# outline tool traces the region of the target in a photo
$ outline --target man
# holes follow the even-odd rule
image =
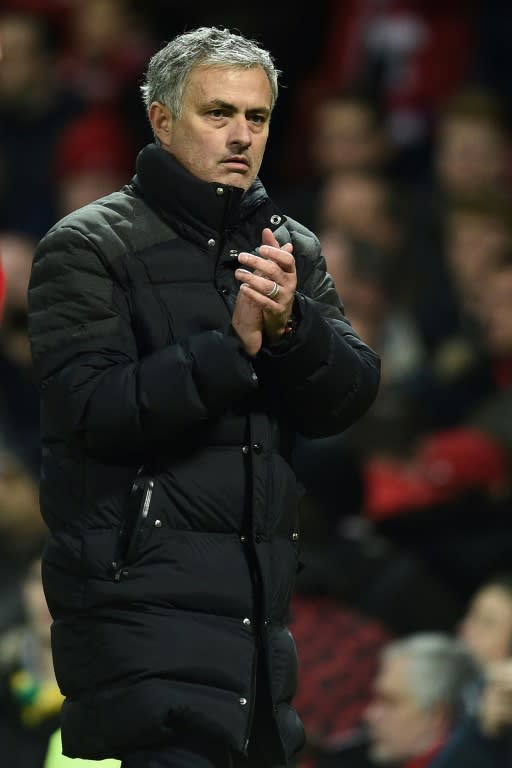
[[[127,187],[62,219],[42,241],[35,258],[30,287],[30,330],[35,370],[41,384],[43,457],[41,509],[50,531],[43,567],[44,585],[53,620],[53,651],[57,678],[65,697],[62,728],[64,753],[72,757],[122,757],[124,768],[185,765],[227,767],[235,760],[261,767],[283,764],[303,745],[303,729],[290,704],[295,691],[296,661],[294,644],[285,622],[297,564],[296,486],[290,460],[295,430],[311,437],[335,433],[347,427],[367,409],[376,395],[379,377],[377,356],[357,337],[343,313],[314,235],[276,210],[258,178],[277,90],[277,73],[269,54],[251,41],[222,29],[200,28],[175,38],[150,60],[143,92],[155,140],[138,155],[136,176]]]
[[[414,635],[391,643],[383,650],[380,669],[375,682],[374,698],[366,714],[371,744],[369,752],[372,762],[377,765],[397,764],[404,768],[434,768],[445,763],[438,762],[461,714],[464,710],[465,700],[477,678],[477,667],[471,656],[458,641],[442,634],[427,633]]]

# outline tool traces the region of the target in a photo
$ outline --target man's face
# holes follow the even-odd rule
[[[512,355],[512,303],[510,299],[512,292],[512,267],[508,266],[491,274],[487,277],[482,294],[482,299],[480,309],[485,328],[487,346],[494,356],[508,358]]]
[[[371,741],[370,754],[375,763],[384,764],[409,760],[426,752],[440,741],[442,736],[439,716],[434,712],[421,709],[413,696],[408,678],[408,661],[405,656],[383,660],[375,683],[373,700],[366,713],[366,720],[369,727]]]
[[[509,656],[512,646],[512,595],[500,587],[492,585],[481,589],[475,596],[463,621],[460,628],[460,635],[475,656],[484,664],[504,660]]]
[[[329,100],[320,106],[315,116],[312,144],[312,158],[317,172],[330,174],[334,171],[349,171],[355,169],[369,169],[382,166],[387,150],[385,138],[374,124],[374,119],[370,111],[361,104],[334,100]]]
[[[489,124],[479,119],[461,118],[448,119],[441,127],[437,153],[437,162],[442,181],[450,193],[462,196],[473,195],[493,188],[503,174],[505,165],[505,149],[503,140],[498,131]]]
[[[168,131],[165,122],[155,131],[163,148],[172,154],[188,170],[197,177],[206,181],[227,184],[247,190],[259,172],[269,131],[271,96],[270,84],[264,70],[257,66],[247,69],[235,67],[224,68],[200,66],[191,71],[185,90],[181,117],[176,118],[169,115]]]
[[[32,96],[41,86],[41,81],[47,71],[48,60],[42,49],[38,35],[37,26],[27,19],[7,16],[0,20],[0,38],[2,42],[2,50],[0,56],[2,60],[2,66],[0,72],[0,100],[9,103],[23,101]]]
[[[506,224],[491,215],[466,212],[456,212],[449,218],[448,237],[448,259],[456,280],[457,286],[463,300],[472,299],[477,296],[481,291],[484,279],[500,260],[510,244],[510,238]]]

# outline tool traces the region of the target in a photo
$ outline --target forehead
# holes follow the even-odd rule
[[[271,99],[271,87],[266,73],[261,66],[243,67],[228,66],[224,67],[198,66],[191,71],[186,84],[184,95],[184,102],[193,102],[197,103],[215,101],[230,103],[236,105],[243,102],[250,106],[270,109]]]
[[[397,702],[406,700],[412,697],[408,680],[409,668],[408,660],[403,656],[397,656],[384,659],[381,664],[376,680],[375,688],[377,693],[389,699]]]
[[[493,585],[483,589],[475,598],[473,605],[474,608],[484,609],[488,611],[492,611],[496,613],[503,613],[507,615],[512,615],[512,594],[497,585]],[[500,273],[499,278],[501,284],[508,271],[508,285],[512,280],[512,269]]]
[[[487,120],[482,117],[475,116],[473,117],[454,116],[448,118],[441,125],[441,137],[451,141],[471,139],[482,139],[496,141],[499,134],[497,127]]]

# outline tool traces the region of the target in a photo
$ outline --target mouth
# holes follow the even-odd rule
[[[232,156],[222,161],[222,164],[229,167],[230,169],[241,172],[245,172],[250,168],[248,160],[243,156]]]

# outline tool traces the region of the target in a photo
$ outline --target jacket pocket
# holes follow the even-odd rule
[[[115,579],[119,579],[123,567],[135,561],[142,541],[149,530],[149,519],[151,504],[155,483],[154,478],[139,471],[133,484],[128,501],[125,519],[120,532],[120,543],[118,555],[116,560]]]

